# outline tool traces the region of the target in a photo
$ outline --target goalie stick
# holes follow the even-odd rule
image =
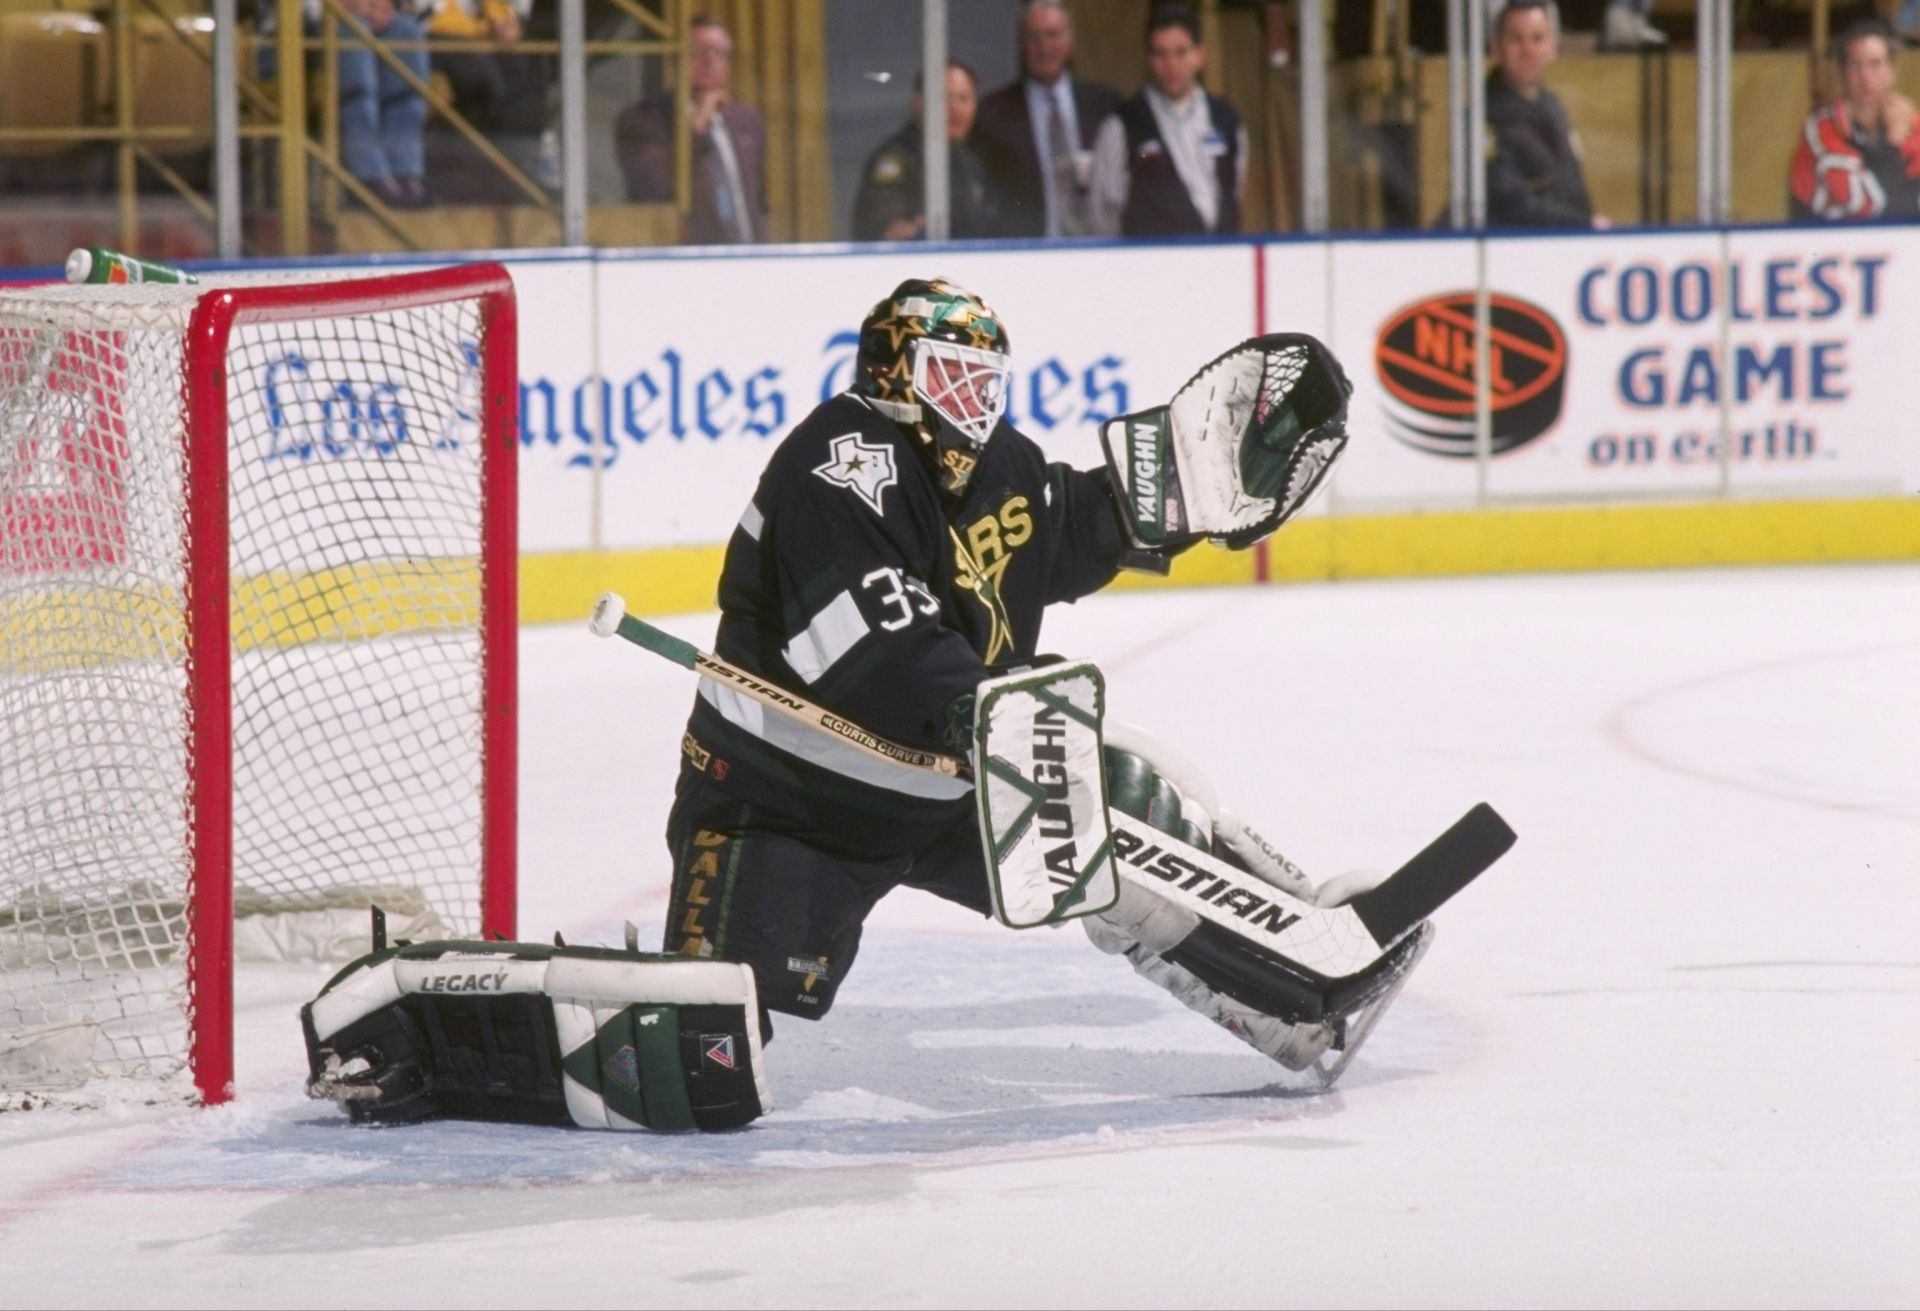
[[[1346,978],[1368,968],[1437,909],[1501,857],[1515,842],[1514,832],[1488,804],[1480,803],[1377,886],[1336,907],[1319,907],[1118,811],[1112,812],[1115,865],[1121,877],[1176,902],[1207,920],[1329,979]],[[609,591],[596,603],[588,627],[596,636],[618,636],[748,696],[781,713],[893,763],[953,777],[971,778],[971,764],[962,758],[895,744],[626,613],[623,599]]]
[[[896,744],[698,649],[693,645],[625,612],[624,600],[616,593],[607,592],[596,603],[589,621],[590,632],[603,637],[616,635],[845,742],[873,756],[893,764],[922,769],[950,777],[971,778],[971,767],[964,759]]]

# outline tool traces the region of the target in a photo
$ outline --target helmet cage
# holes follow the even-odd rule
[[[912,343],[912,389],[920,403],[977,449],[984,447],[1005,412],[1010,376],[1007,356],[1001,352],[928,337]]]

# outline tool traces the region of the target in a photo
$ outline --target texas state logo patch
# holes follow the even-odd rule
[[[885,444],[864,442],[858,433],[850,433],[832,439],[830,445],[831,457],[812,472],[829,483],[848,488],[861,498],[877,514],[884,514],[882,500],[884,491],[898,482],[893,450]]]

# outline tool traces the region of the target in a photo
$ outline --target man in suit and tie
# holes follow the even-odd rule
[[[692,147],[690,201],[683,215],[681,242],[696,245],[764,242],[769,238],[764,186],[764,127],[759,113],[734,101],[729,90],[734,46],[727,28],[718,19],[694,17],[688,34],[691,95],[685,108]],[[623,112],[616,126],[617,149],[630,201],[674,200],[673,103],[664,91],[633,104]]]
[[[1093,232],[1088,192],[1090,153],[1100,122],[1120,104],[1116,91],[1077,79],[1070,71],[1073,43],[1072,21],[1062,0],[1027,0],[1019,24],[1023,77],[982,100],[972,135],[972,145],[986,167],[1004,231],[1013,236],[1076,236]]]

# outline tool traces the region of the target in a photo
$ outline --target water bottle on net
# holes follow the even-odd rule
[[[109,284],[122,285],[148,283],[195,284],[200,280],[186,271],[169,265],[143,260],[102,247],[84,247],[73,250],[66,261],[65,270],[67,282],[77,284]]]

